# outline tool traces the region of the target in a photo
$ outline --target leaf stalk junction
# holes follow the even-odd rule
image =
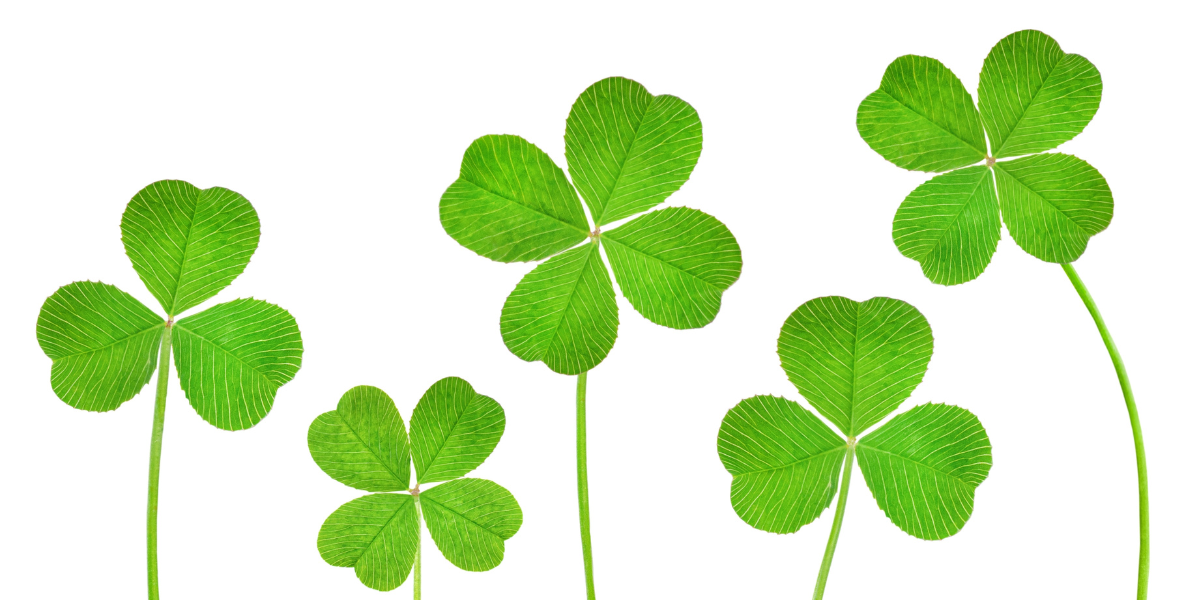
[[[856,440],[855,436],[851,435],[847,439],[847,444],[837,505],[834,518],[826,548],[819,572],[812,600],[822,600],[840,532],[846,506],[850,480],[854,461]]]

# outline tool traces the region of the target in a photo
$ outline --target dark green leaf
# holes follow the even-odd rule
[[[653,96],[639,83],[621,77],[612,77],[593,84],[579,96],[569,113],[565,138],[568,167],[573,181],[586,202],[597,225],[601,226],[634,215],[658,205],[687,181],[700,156],[702,145],[702,127],[697,112],[687,103],[676,97],[667,95]]]
[[[447,377],[437,382],[428,389],[416,405],[412,417],[412,445],[417,478],[420,484],[444,481],[461,477],[482,464],[498,444],[505,427],[505,415],[500,405],[493,399],[477,393],[467,381],[456,377]]]
[[[585,239],[588,233],[588,224],[577,196],[561,169],[539,148],[518,136],[506,135],[488,135],[475,140],[464,154],[459,178],[443,194],[440,204],[441,222],[447,233],[459,243],[484,257],[503,262],[540,260],[577,244]]]
[[[893,222],[893,240],[902,254],[919,262],[926,277],[936,283],[944,285],[960,284],[978,277],[990,262],[1000,240],[1000,214],[991,172],[985,165],[961,169],[937,176],[918,187],[900,205]]]
[[[172,342],[181,386],[194,409],[209,423],[226,430],[245,429],[258,423],[270,411],[277,389],[292,379],[300,367],[303,345],[296,321],[287,311],[275,305],[256,299],[240,299],[214,306],[175,324]]]
[[[1111,221],[1113,210],[1112,194],[1103,176],[1085,161],[1067,154],[1042,154],[996,163],[995,167],[1000,206],[1005,224],[1019,246],[1027,252],[1044,261],[1059,263],[1073,262],[1085,252],[1089,238],[1105,229]]]
[[[320,468],[334,479],[349,486],[366,491],[379,492],[407,490],[410,484],[410,450],[404,422],[392,399],[380,389],[370,386],[358,386],[346,392],[339,401],[337,409],[318,416],[311,425],[308,434],[308,444],[311,455]]]
[[[217,187],[201,190],[184,181],[160,181],[145,187],[130,201],[122,218],[121,229],[126,252],[141,279],[169,315],[176,316],[210,298],[229,285],[246,267],[259,242],[259,221],[255,210],[245,198],[233,191]]]
[[[156,367],[165,320],[128,294],[111,285],[91,281],[73,283],[60,288],[44,302],[38,317],[36,330],[38,342],[45,354],[52,359],[51,384],[57,396],[72,407],[92,411],[113,410],[136,395],[148,382]]]
[[[896,525],[909,534],[922,539],[935,540],[951,536],[963,527],[973,511],[974,490],[987,476],[992,463],[990,442],[979,420],[967,410],[951,405],[925,404],[900,414],[859,441],[856,450],[866,482],[879,506]]]
[[[896,59],[887,68],[879,89],[868,96],[859,106],[857,120],[859,133],[869,146],[888,160],[904,169],[939,172],[973,164],[986,158],[986,145],[980,117],[969,94],[957,76],[937,60],[908,54]]]
[[[782,366],[789,379],[817,410],[848,436],[858,434],[879,421],[898,407],[921,381],[932,355],[933,341],[931,329],[925,318],[912,306],[899,300],[877,297],[861,303],[842,297],[824,297],[808,301],[795,310],[783,325],[778,342],[778,352]]]
[[[515,535],[522,523],[522,512],[516,500],[506,489],[487,479],[460,479],[431,488],[420,495],[422,512],[431,535],[442,554],[455,566],[468,571],[487,571],[499,565],[504,556],[504,541]]]
[[[374,494],[355,499],[343,505],[327,518],[319,532],[317,544],[321,556],[330,566],[353,567],[360,581],[370,588],[381,591],[389,591],[401,586],[413,569],[419,537],[419,522],[413,497],[407,494]]]
[[[739,277],[742,265],[740,248],[732,234],[719,220],[698,210],[680,207],[651,212],[603,234],[602,242],[621,291],[637,311],[654,323],[678,329],[700,328],[713,321],[720,308],[722,295]]]
[[[587,371],[599,364],[615,344],[618,322],[615,294],[609,274],[600,257],[598,244],[590,243],[556,256],[538,266],[521,280],[504,304],[500,325],[503,339],[509,350],[525,361],[542,361],[555,372],[572,375]]]
[[[748,524],[758,529],[775,533],[791,533],[816,519],[830,503],[835,494],[847,444],[818,418],[795,402],[772,396],[755,396],[741,402],[727,413],[719,430],[717,448],[723,465],[734,477],[731,487],[731,502],[737,514]]]
[[[986,58],[980,75],[978,92],[980,113],[995,157],[1000,158],[1036,153],[1054,148],[1081,133],[1098,110],[1102,91],[1100,72],[1084,57],[1063,52],[1056,41],[1040,31],[1025,30],[1007,36],[993,47]]]

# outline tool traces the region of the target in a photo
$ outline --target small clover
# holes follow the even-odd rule
[[[336,410],[319,415],[309,428],[308,445],[313,459],[324,472],[341,483],[368,492],[407,492],[403,493],[375,493],[352,500],[334,511],[320,528],[317,544],[321,557],[332,566],[353,567],[360,582],[373,589],[387,592],[400,586],[416,566],[415,594],[419,597],[420,573],[420,516],[438,548],[453,565],[468,571],[485,571],[497,567],[504,557],[504,541],[514,536],[522,524],[522,512],[515,498],[505,488],[488,480],[463,477],[482,464],[498,444],[505,427],[504,411],[495,400],[475,392],[468,382],[451,376],[433,384],[416,404],[411,421],[411,433],[406,433],[404,421],[392,400],[382,390],[369,386],[353,387],[342,396]],[[440,482],[447,482],[424,490],[420,486]],[[414,473],[417,484],[409,489]]]
[[[1102,88],[1100,73],[1085,57],[1064,53],[1055,40],[1038,31],[1025,30],[1007,36],[992,48],[985,60],[978,87],[978,109],[960,80],[938,60],[912,55],[899,57],[888,66],[879,89],[866,97],[858,108],[857,127],[864,141],[887,160],[905,169],[932,172],[950,171],[919,186],[901,203],[893,223],[893,240],[903,255],[919,262],[927,279],[949,286],[976,279],[988,265],[1000,239],[1001,217],[1017,245],[1044,262],[1071,263],[1084,253],[1089,239],[1110,225],[1114,200],[1104,177],[1086,161],[1064,153],[1043,154],[1080,134],[1099,108]]]
[[[522,138],[510,135],[488,135],[475,140],[464,154],[459,178],[445,192],[440,201],[441,223],[451,237],[477,254],[501,262],[546,260],[523,278],[505,302],[500,321],[502,337],[509,350],[525,361],[541,361],[556,372],[575,376],[594,368],[607,356],[617,338],[618,314],[613,283],[599,253],[602,246],[619,286],[634,309],[656,324],[678,329],[700,328],[711,322],[719,311],[722,295],[741,274],[741,251],[731,232],[717,219],[693,208],[673,207],[642,214],[660,204],[687,181],[701,153],[702,129],[697,112],[683,100],[669,95],[653,96],[637,82],[614,76],[591,85],[575,102],[566,121],[566,156],[572,183],[546,153]],[[576,192],[581,195],[596,227],[592,230]],[[641,213],[609,231],[601,228]]]
[[[99,412],[114,410],[135,396],[147,383],[160,364],[151,449],[148,547],[151,597],[158,598],[156,514],[162,433],[165,413],[169,365],[172,349],[180,385],[191,405],[201,417],[218,428],[234,431],[253,427],[269,413],[278,389],[293,378],[300,368],[303,346],[297,322],[285,309],[257,299],[239,299],[219,304],[177,321],[177,316],[216,295],[244,271],[259,243],[258,215],[244,196],[223,188],[199,189],[183,181],[160,181],[147,186],[131,199],[121,220],[122,241],[136,272],[169,317],[163,318],[121,289],[101,282],[81,281],[61,287],[43,303],[37,322],[37,340],[52,362],[51,387],[60,399],[74,408]]]
[[[831,503],[841,476],[840,496],[814,598],[821,599],[842,520],[855,456],[859,457],[862,474],[880,509],[903,531],[922,540],[939,540],[959,532],[973,511],[974,490],[987,476],[992,463],[990,442],[979,420],[966,409],[944,404],[924,404],[903,412],[867,434],[862,434],[897,409],[922,380],[933,353],[933,336],[927,321],[913,306],[899,300],[877,297],[861,303],[840,297],[823,297],[804,303],[785,320],[777,345],[781,364],[788,378],[815,409],[841,431],[845,439],[800,404],[780,397],[759,395],[739,402],[722,420],[717,443],[719,458],[732,476],[731,503],[739,517],[754,528],[774,533],[792,533],[816,519]]]

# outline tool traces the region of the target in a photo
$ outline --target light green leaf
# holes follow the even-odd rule
[[[1069,263],[1079,258],[1085,251],[1089,238],[1105,229],[1111,221],[1113,210],[1112,194],[1103,176],[1093,167],[1081,159],[1065,154],[1042,154],[996,163],[995,167],[1000,206],[1004,222],[1017,244],[1028,253],[1042,260],[1057,263]]]
[[[487,571],[499,565],[504,556],[504,541],[515,535],[522,523],[522,512],[516,500],[505,488],[489,480],[467,478],[457,480],[437,486],[421,493],[420,498],[422,513],[431,535],[442,554],[455,566],[468,571]]]
[[[240,299],[218,305],[176,322],[172,340],[180,383],[191,405],[209,423],[226,430],[241,430],[257,424],[270,410],[278,388],[291,380],[300,367],[303,345],[296,321],[287,311],[275,305],[256,299]]]
[[[505,427],[505,415],[500,405],[493,399],[477,393],[468,382],[457,377],[447,377],[433,384],[419,400],[412,414],[412,444],[418,482],[422,484],[444,481],[461,477],[482,464],[498,444]]]
[[[740,248],[730,231],[717,219],[698,210],[679,207],[651,212],[603,234],[602,243],[621,291],[637,311],[654,323],[678,329],[700,328],[714,320],[720,308],[722,295],[739,277],[742,265]]]
[[[652,96],[640,83],[620,77],[612,77],[593,84],[578,97],[569,113],[565,138],[568,167],[573,181],[586,202],[597,225],[601,226],[647,210],[661,203],[687,181],[700,156],[702,145],[702,126],[696,111],[685,101],[670,95]]]
[[[879,89],[868,96],[859,106],[856,123],[860,134],[869,146],[889,161],[903,168],[911,170],[939,172],[973,164],[986,158],[986,146],[980,117],[968,92],[955,74],[935,59],[907,54],[897,59],[888,66]]]
[[[615,344],[618,322],[615,294],[609,274],[600,257],[598,244],[590,243],[555,256],[539,266],[524,277],[507,299],[502,310],[500,326],[503,340],[511,352],[526,361],[542,361],[555,372],[574,375],[590,370],[602,361]]]
[[[374,494],[355,499],[341,506],[325,520],[319,532],[317,544],[321,557],[330,565],[341,567],[354,567],[357,577],[367,586],[378,591],[390,591],[400,586],[412,570],[416,555],[419,536],[419,524],[414,498],[407,494]]]
[[[336,480],[349,486],[366,491],[379,492],[408,490],[410,482],[410,449],[403,419],[391,398],[380,389],[370,386],[358,386],[349,390],[341,397],[336,410],[324,413],[313,420],[308,433],[308,446],[313,459],[322,470]]]
[[[856,450],[867,485],[879,506],[896,525],[909,534],[922,539],[935,540],[951,536],[963,527],[973,511],[974,490],[987,476],[992,463],[990,442],[979,420],[967,410],[951,405],[925,404],[900,414],[859,441]]]
[[[36,325],[37,340],[44,353],[52,360],[51,385],[56,395],[72,407],[96,412],[113,410],[136,395],[148,382],[155,369],[165,320],[128,294],[111,285],[88,281],[72,283],[60,288],[43,303]]]
[[[482,256],[501,262],[540,260],[577,244],[585,239],[588,233],[588,224],[577,196],[561,169],[539,148],[518,136],[506,135],[488,135],[475,140],[464,154],[459,178],[443,194],[440,204],[441,222],[447,233],[462,245]]]
[[[990,262],[1000,240],[1000,214],[991,171],[985,166],[975,166],[939,175],[921,185],[909,195],[899,207],[893,222],[893,240],[903,255],[919,262],[926,277],[936,283],[944,285],[960,284],[978,277]]]
[[[791,533],[816,519],[829,505],[835,494],[847,444],[816,416],[796,403],[779,397],[759,395],[742,401],[725,415],[719,430],[717,448],[722,463],[734,478],[731,485],[731,501],[737,515],[754,528],[775,533]]]
[[[788,378],[816,409],[847,435],[856,435],[882,419],[898,407],[912,392],[922,379],[932,355],[933,341],[931,329],[925,318],[911,305],[895,299],[877,297],[861,303],[842,297],[830,296],[808,301],[795,310],[783,324],[778,342],[778,354]]]
[[[1078,135],[1092,119],[1099,107],[1102,90],[1101,76],[1095,66],[1082,56],[1064,53],[1054,39],[1039,31],[1025,30],[1007,36],[994,46],[986,58],[980,75],[978,92],[980,113],[995,157],[1000,158],[1036,153],[1054,148]]]
[[[259,220],[254,208],[243,196],[227,189],[217,187],[201,190],[186,182],[166,180],[154,183],[141,190],[128,204],[121,221],[122,238],[128,256],[140,278],[169,315],[176,316],[210,298],[229,285],[246,267],[259,242]]]

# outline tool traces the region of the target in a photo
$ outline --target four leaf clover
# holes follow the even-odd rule
[[[1000,239],[1001,216],[1015,242],[1028,253],[1046,262],[1071,263],[1082,255],[1090,238],[1105,229],[1112,219],[1113,196],[1102,174],[1085,161],[1069,154],[1045,153],[1080,134],[1099,108],[1102,88],[1100,73],[1085,57],[1064,53],[1054,39],[1038,31],[1024,30],[1007,36],[992,48],[985,60],[978,87],[978,109],[960,80],[943,64],[932,58],[910,55],[898,58],[888,66],[879,89],[865,98],[858,109],[857,126],[864,141],[887,160],[905,169],[932,172],[951,171],[923,183],[902,202],[893,222],[893,240],[903,255],[919,262],[926,277],[938,284],[953,285],[976,279],[988,265]]]
[[[495,482],[463,476],[482,464],[498,444],[505,427],[504,411],[495,400],[475,392],[467,381],[450,376],[433,384],[417,403],[412,415],[411,432],[406,432],[404,421],[392,400],[382,390],[369,386],[353,387],[342,396],[336,410],[317,416],[308,432],[308,446],[313,459],[324,472],[341,483],[368,492],[408,492],[403,494],[375,493],[352,500],[334,511],[320,528],[317,545],[322,558],[332,566],[351,567],[366,586],[381,591],[393,590],[405,581],[416,563],[419,583],[420,523],[421,515],[438,549],[453,565],[468,571],[487,571],[499,565],[504,556],[504,541],[515,535],[522,523],[522,511],[512,494]],[[420,485],[447,482],[422,490]],[[414,474],[417,484],[409,489]]]
[[[839,436],[817,416],[794,401],[762,395],[743,400],[726,414],[719,430],[717,447],[720,460],[732,476],[731,501],[737,516],[756,529],[776,533],[792,533],[816,519],[833,501],[841,470],[841,496],[817,591],[820,598],[843,514],[853,461],[857,454],[863,476],[880,509],[903,531],[920,539],[937,540],[958,533],[972,513],[975,488],[986,478],[992,464],[990,440],[978,419],[966,409],[944,404],[924,404],[903,412],[869,433],[863,434],[898,408],[922,380],[933,352],[933,336],[927,320],[910,304],[881,296],[859,303],[843,297],[822,297],[804,303],[785,320],[778,342],[778,352],[785,374],[812,406],[846,437]]]
[[[741,271],[741,251],[731,232],[716,218],[695,209],[674,207],[641,214],[663,202],[686,182],[701,153],[702,125],[695,110],[683,100],[669,95],[653,96],[637,82],[614,76],[591,85],[575,102],[566,121],[566,156],[572,183],[546,153],[524,139],[510,135],[488,135],[474,141],[464,154],[459,178],[445,192],[440,201],[440,220],[449,235],[476,254],[501,262],[546,260],[523,278],[505,302],[501,316],[501,334],[509,350],[525,361],[542,361],[555,372],[576,376],[597,366],[613,347],[617,336],[618,314],[613,285],[599,251],[602,245],[618,285],[633,307],[652,322],[677,329],[700,328],[714,320],[724,291],[736,281]],[[582,196],[596,229],[591,230],[576,192]],[[634,218],[602,233],[601,228],[640,214]]]

